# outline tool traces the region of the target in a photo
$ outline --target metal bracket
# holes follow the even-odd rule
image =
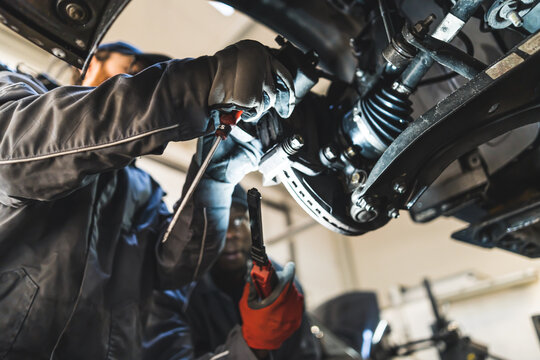
[[[471,79],[486,68],[485,64],[450,44],[428,35],[420,41],[419,39],[409,32],[404,34],[406,41],[431,57],[433,60],[468,79]]]
[[[30,41],[64,61],[76,67],[86,69],[91,56],[112,24],[131,0],[43,0],[39,1],[21,0],[1,1],[0,8],[0,22]]]
[[[540,228],[531,227],[540,222],[540,197],[529,201],[525,206],[521,204],[516,208],[494,216],[480,223],[472,225],[467,228],[454,233],[452,236],[455,239],[486,248],[491,248],[496,247],[522,255],[532,258],[536,258],[540,257]]]

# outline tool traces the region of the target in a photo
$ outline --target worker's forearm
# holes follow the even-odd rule
[[[77,87],[73,86],[63,87],[44,93],[25,76],[3,72],[0,78],[0,179],[1,192],[13,197],[46,200],[61,196],[85,184],[93,174],[123,167],[135,157],[162,150],[168,141],[188,139],[199,136],[209,130],[207,96],[210,81],[206,78],[212,63],[211,58],[201,58],[190,61],[174,61],[150,68],[135,76],[118,76],[110,79],[97,88]]]

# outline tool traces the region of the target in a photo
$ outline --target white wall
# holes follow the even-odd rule
[[[54,57],[32,43],[26,40],[11,30],[7,28],[4,24],[0,24],[0,62],[1,62],[13,68],[22,63],[37,71],[51,73],[56,77],[57,74],[67,68],[68,65],[58,60]]]
[[[392,221],[386,226],[376,231],[357,238],[349,238],[355,256],[358,281],[359,287],[376,290],[379,295],[379,300],[383,305],[388,304],[386,290],[394,284],[410,285],[418,283],[425,276],[436,278],[469,270],[494,276],[532,267],[540,268],[540,262],[497,249],[489,250],[470,245],[450,239],[450,233],[467,226],[454,219],[443,218],[427,224],[417,224],[412,222],[405,212],[399,219]]]
[[[474,342],[488,347],[489,353],[504,359],[532,360],[540,358],[540,344],[530,316],[540,314],[540,284],[538,280],[538,269],[530,269],[482,279],[473,273],[463,273],[432,282],[432,290],[439,302],[443,317],[457,325],[462,335],[470,337]],[[383,317],[391,323],[392,328],[391,339],[396,343],[402,344],[408,341],[430,338],[431,334],[430,326],[434,323],[435,319],[424,288],[416,285],[404,292],[395,290],[393,298],[393,305],[383,311]],[[416,360],[428,360],[437,358],[435,348],[413,354]]]

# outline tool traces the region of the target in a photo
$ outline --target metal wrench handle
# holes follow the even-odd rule
[[[176,223],[181,212],[193,194],[195,190],[211,160],[213,155],[217,149],[222,140],[222,138],[218,136],[214,141],[212,146],[208,154],[201,165],[183,198],[179,206],[176,210],[174,216],[169,225],[162,239],[162,243],[166,242],[172,229]]]
[[[232,130],[232,127],[240,117],[243,111],[239,110],[231,113],[225,113],[220,115],[220,121],[221,123],[217,128],[215,132],[216,138],[213,143],[211,148],[206,156],[184,196],[179,206],[176,210],[172,219],[162,239],[162,243],[166,242],[174,226],[178,220],[180,214],[193,194],[195,190],[206,170],[213,156],[222,140],[225,140]]]

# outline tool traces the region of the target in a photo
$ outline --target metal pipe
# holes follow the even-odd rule
[[[378,2],[380,13],[382,19],[386,34],[389,45],[392,41],[393,36],[394,32],[393,29],[392,24],[388,18],[387,15],[385,4],[383,2],[386,0],[378,0]]]
[[[476,11],[481,4],[483,0],[461,0],[456,3],[438,26],[432,36],[437,39],[446,42],[452,41],[470,18]],[[411,62],[402,74],[399,81],[393,87],[397,90],[406,93],[411,93],[417,86],[421,79],[433,65],[434,60],[428,53],[420,52]]]
[[[411,34],[406,34],[406,40],[422,52],[428,55],[431,59],[468,79],[471,79],[487,67],[485,64],[475,58],[445,42],[430,36],[426,37],[423,42],[419,41],[416,37]]]
[[[162,243],[166,242],[171,232],[179,218],[181,212],[188,202],[193,194],[211,160],[218,147],[223,139],[220,137],[216,137],[208,153],[201,164],[200,167],[190,185],[188,189],[183,196],[180,204],[174,212],[174,216],[166,230],[166,231],[162,239]]]

